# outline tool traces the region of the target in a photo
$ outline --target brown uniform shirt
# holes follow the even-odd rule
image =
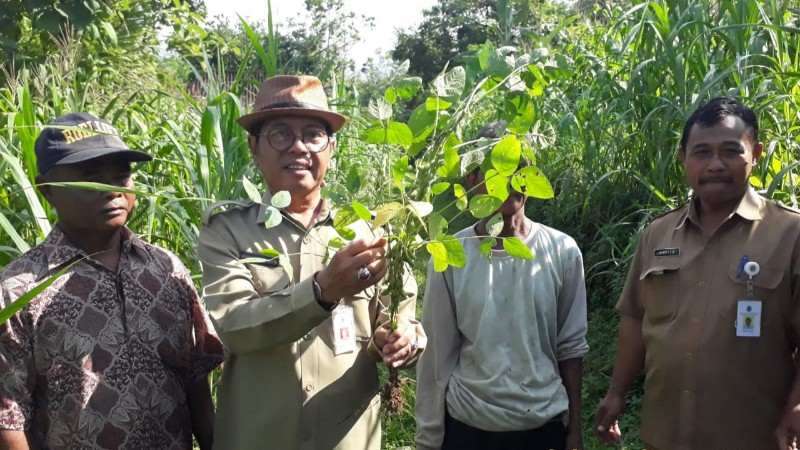
[[[660,449],[777,449],[774,434],[795,376],[793,353],[797,347],[800,328],[799,290],[800,272],[800,214],[759,196],[749,189],[737,209],[711,237],[703,237],[694,202],[656,219],[645,231],[638,245],[625,287],[617,307],[622,314],[641,319],[645,350],[645,393],[643,401],[641,436],[646,443]],[[743,257],[760,264],[760,272],[753,280],[753,297],[762,302],[761,337],[736,337],[737,302],[747,298],[746,277],[741,270]]]
[[[215,326],[226,348],[226,359],[219,391],[214,443],[215,449],[258,450],[262,449],[375,450],[380,448],[380,431],[377,365],[380,358],[370,340],[375,328],[387,320],[388,296],[376,296],[373,287],[342,302],[353,307],[358,348],[355,352],[336,355],[333,347],[331,314],[316,302],[312,288],[312,274],[324,268],[329,241],[336,235],[326,206],[320,215],[322,219],[307,229],[286,215],[278,226],[268,229],[264,227],[263,206],[252,204],[213,215],[200,234],[199,253],[203,267],[204,298]],[[420,340],[424,340],[422,329],[414,320],[417,285],[410,273],[405,280],[405,299],[401,302],[400,315],[415,323]],[[256,258],[263,248],[273,248],[284,255],[290,255],[290,265],[259,263]],[[365,225],[359,234],[360,238],[370,237]],[[264,202],[268,204],[271,198],[266,194]]]

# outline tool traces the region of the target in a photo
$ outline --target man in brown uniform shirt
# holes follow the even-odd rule
[[[756,194],[747,184],[753,166],[762,152],[755,114],[733,98],[716,98],[697,110],[687,121],[678,153],[694,195],[689,203],[656,219],[642,234],[617,308],[621,315],[617,357],[611,385],[597,412],[597,432],[606,442],[620,441],[620,432],[616,420],[624,406],[624,396],[633,380],[644,368],[645,388],[641,418],[641,436],[649,449],[788,449],[800,427],[800,395],[793,356],[800,341],[800,284],[800,214]]]
[[[355,231],[358,238],[326,261],[330,241],[336,237],[329,202],[322,197],[321,187],[336,144],[334,133],[343,125],[346,118],[328,109],[326,96],[319,80],[308,76],[276,76],[265,81],[256,100],[255,111],[238,120],[249,132],[252,155],[268,187],[261,204],[252,203],[213,215],[200,233],[199,252],[203,267],[204,299],[226,349],[226,360],[218,396],[214,448],[222,450],[298,449],[319,450],[379,450],[381,440],[377,368],[378,360],[395,367],[413,363],[425,339],[420,325],[415,320],[416,283],[410,275],[406,276],[399,314],[405,326],[390,334],[386,328],[388,296],[376,294],[376,284],[386,272],[385,239],[375,239],[365,225]],[[281,209],[281,223],[267,229],[264,218],[273,195],[286,190],[291,194],[291,204]],[[288,258],[288,265],[261,255],[263,249],[273,249]]]

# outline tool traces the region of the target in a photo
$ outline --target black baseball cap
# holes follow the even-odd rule
[[[35,152],[37,159],[37,167],[39,174],[44,174],[55,166],[79,163],[107,155],[118,155],[132,162],[153,160],[151,156],[143,152],[132,150],[122,141],[117,130],[106,121],[87,113],[69,113],[54,120],[45,127],[36,139],[35,146]]]

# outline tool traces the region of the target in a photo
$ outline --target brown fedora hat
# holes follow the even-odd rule
[[[253,112],[239,118],[238,123],[249,132],[253,132],[265,119],[277,116],[289,116],[293,115],[318,118],[329,124],[333,132],[337,131],[346,123],[347,117],[329,110],[326,94],[319,79],[315,77],[306,75],[279,75],[266,79],[262,84],[256,98]]]

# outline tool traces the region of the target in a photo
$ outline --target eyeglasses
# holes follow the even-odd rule
[[[299,138],[289,126],[274,126],[259,134],[267,139],[270,146],[279,152],[284,152],[291,148]],[[313,126],[302,128],[300,138],[306,148],[309,152],[316,153],[324,151],[327,147],[330,141],[330,137],[324,128]]]

